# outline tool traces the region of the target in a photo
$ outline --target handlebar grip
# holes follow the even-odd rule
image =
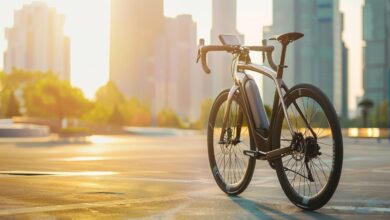
[[[235,46],[225,45],[211,45],[207,46],[203,46],[200,48],[200,52],[202,67],[204,71],[208,74],[212,72],[211,71],[207,63],[207,53],[211,51],[232,51],[237,48]]]
[[[210,74],[211,71],[210,70],[207,64],[207,60],[206,56],[207,52],[203,53],[205,52],[201,52],[201,61],[203,70],[208,74]]]

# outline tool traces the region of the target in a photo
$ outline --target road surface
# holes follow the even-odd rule
[[[344,167],[339,187],[332,199],[326,206],[315,212],[302,211],[291,204],[281,189],[275,173],[264,161],[258,161],[253,179],[247,190],[238,197],[229,197],[222,193],[214,182],[209,168],[206,149],[206,137],[202,135],[187,135],[169,136],[93,136],[85,140],[63,140],[50,142],[35,142],[15,143],[11,141],[0,143],[0,219],[168,219],[349,219],[390,219],[390,145],[388,140],[378,141],[374,139],[345,139]]]

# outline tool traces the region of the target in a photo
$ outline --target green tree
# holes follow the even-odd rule
[[[114,82],[111,81],[99,88],[95,95],[95,102],[92,109],[83,116],[83,119],[90,121],[101,123],[105,124],[105,123],[125,125],[140,126],[151,126],[151,112],[149,106],[141,102],[136,98],[132,98],[128,100],[126,98],[120,91],[117,87]]]
[[[183,127],[180,119],[176,113],[173,110],[169,109],[164,109],[158,113],[157,118],[157,126],[162,127],[172,127],[181,128]]]
[[[95,94],[95,101],[91,110],[84,114],[82,118],[88,121],[98,122],[103,124],[107,123],[111,123],[111,120],[114,120],[116,124],[124,124],[125,122],[123,117],[124,113],[123,108],[126,102],[125,98],[122,94],[117,87],[114,82],[110,81],[99,88]],[[114,119],[112,118],[114,113],[114,107],[116,107],[121,116],[122,120],[123,121],[119,122],[119,118]]]
[[[386,100],[376,106],[375,111],[374,109],[375,114],[372,114],[370,119],[373,121],[376,121],[376,126],[382,128],[387,128],[388,126],[388,100]]]
[[[200,115],[197,121],[191,124],[190,127],[190,128],[197,129],[202,129],[206,128],[208,121],[210,112],[213,102],[211,98],[206,98],[202,103],[200,107]]]
[[[361,109],[361,112],[363,120],[363,127],[367,127],[368,125],[368,120],[369,110],[373,107],[374,103],[369,99],[365,99],[361,101],[358,105]]]
[[[0,107],[1,105],[0,112],[0,118],[3,117],[5,117],[6,107],[7,109],[8,99],[9,95],[6,88],[7,79],[7,75],[5,72],[1,71],[0,72]]]
[[[109,105],[113,108],[115,106],[123,105],[126,101],[126,100],[124,96],[117,87],[115,83],[111,81],[108,82],[108,83],[98,89],[95,95],[96,102]]]
[[[28,71],[23,70],[14,68],[10,74],[6,74],[5,72],[0,72],[0,103],[2,107],[0,110],[0,117],[4,117],[10,114],[9,109],[15,108],[15,106],[8,107],[8,104],[15,105],[16,101],[8,98],[14,98],[11,96],[14,91],[24,91],[24,88],[30,85],[35,85],[37,81],[38,81],[44,78],[57,78],[52,72]]]
[[[81,90],[71,86],[68,81],[60,80],[55,77],[50,76],[39,79],[36,83],[26,86],[24,90],[24,96],[28,116],[51,117],[55,117],[61,120],[66,117],[74,117],[78,118],[91,108],[91,103],[85,98]]]
[[[5,116],[8,118],[15,117],[15,116],[19,116],[21,115],[19,109],[19,105],[18,101],[15,96],[14,93],[15,92],[10,92],[10,94],[8,98],[8,103],[7,103]]]
[[[83,115],[82,118],[83,119],[87,121],[99,123],[104,124],[108,122],[108,119],[112,112],[110,106],[105,105],[101,103],[98,103],[94,102],[90,110]]]
[[[124,118],[121,112],[118,107],[119,106],[115,106],[115,107],[109,118],[108,123],[114,125],[123,125],[124,121]]]
[[[144,103],[143,103],[138,99],[134,97],[127,101],[124,108],[127,114],[125,116],[126,120],[129,125],[136,126],[151,126],[152,121],[151,112],[150,106]]]

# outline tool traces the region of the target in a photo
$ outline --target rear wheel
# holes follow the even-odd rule
[[[320,208],[328,202],[336,190],[341,175],[343,156],[343,144],[341,131],[336,113],[331,103],[325,95],[317,88],[311,85],[304,84],[293,87],[287,94],[285,100],[288,115],[294,134],[291,134],[288,128],[287,121],[282,110],[278,112],[273,134],[273,145],[283,147],[292,146],[293,152],[274,162],[280,184],[288,198],[297,206],[304,209],[313,210]],[[311,126],[306,126],[305,117],[307,122]]]
[[[238,94],[234,95],[228,115],[228,119],[226,124],[226,128],[222,132],[223,117],[226,109],[229,90],[225,90],[217,97],[212,107],[209,119],[207,138],[208,140],[208,153],[211,170],[215,180],[221,190],[230,195],[237,195],[244,191],[250,182],[254,171],[256,160],[243,154],[244,150],[255,150],[254,142],[252,141],[250,129],[248,125],[246,110],[239,95]]]

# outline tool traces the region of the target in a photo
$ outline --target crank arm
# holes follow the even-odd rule
[[[244,150],[243,154],[254,158],[257,159],[272,161],[276,159],[281,158],[282,156],[291,152],[291,147],[285,147],[281,148],[267,152],[257,151],[248,150]]]

